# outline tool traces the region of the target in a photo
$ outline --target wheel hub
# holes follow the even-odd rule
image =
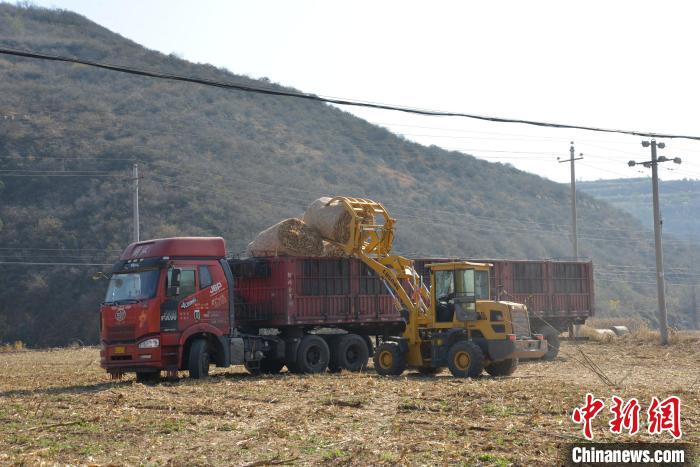
[[[379,360],[380,363],[383,368],[389,368],[391,367],[393,358],[391,352],[387,351],[383,351],[380,355]]]
[[[460,370],[465,371],[467,370],[470,364],[470,357],[468,353],[466,352],[458,352],[455,356],[454,360],[456,365]]]

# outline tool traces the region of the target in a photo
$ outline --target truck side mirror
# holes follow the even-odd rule
[[[181,269],[175,268],[170,269],[170,276],[168,286],[166,292],[166,296],[170,297],[174,297],[180,295],[180,287]]]
[[[181,269],[176,268],[171,269],[171,277],[169,285],[169,287],[180,287]]]

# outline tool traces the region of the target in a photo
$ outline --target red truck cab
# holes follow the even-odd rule
[[[115,377],[127,372],[136,372],[138,379],[148,379],[157,375],[163,370],[173,372],[190,367],[189,356],[192,345],[196,340],[205,339],[208,351],[201,357],[223,367],[230,363],[231,346],[232,298],[230,271],[226,262],[224,240],[218,237],[192,238],[184,237],[146,241],[129,245],[113,268],[106,295],[100,311],[101,365]]]

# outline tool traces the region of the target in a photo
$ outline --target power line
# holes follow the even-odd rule
[[[141,76],[185,82],[221,88],[269,95],[291,97],[339,105],[353,106],[395,111],[427,116],[459,117],[499,123],[513,123],[543,127],[574,129],[599,132],[625,134],[639,136],[661,138],[679,138],[693,140],[700,140],[700,136],[667,134],[629,130],[610,129],[578,125],[574,125],[519,119],[486,116],[459,112],[450,112],[415,108],[355,100],[326,97],[313,94],[280,90],[229,82],[218,81],[172,74],[148,70],[74,58],[6,48],[0,48],[0,54],[28,58],[79,64],[107,70]]]
[[[23,173],[25,174],[7,173],[0,173],[0,177],[100,177],[123,178],[128,178],[128,175],[101,174],[77,174],[69,173],[65,174],[59,173],[39,173],[31,174]]]
[[[108,156],[100,157],[82,157],[46,156],[40,156],[30,155],[28,156],[0,156],[0,159],[11,160],[16,160],[29,162],[33,162],[44,159],[49,160],[73,160],[80,161],[91,160],[108,162],[115,161],[143,162],[133,158],[112,158]]]
[[[111,266],[114,264],[104,263],[74,263],[42,262],[36,262],[14,261],[0,261],[0,264],[13,265],[30,265],[53,266]]]

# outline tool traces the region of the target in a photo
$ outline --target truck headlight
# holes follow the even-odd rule
[[[160,346],[159,338],[150,338],[138,344],[138,348],[142,349],[149,348],[155,348]]]

